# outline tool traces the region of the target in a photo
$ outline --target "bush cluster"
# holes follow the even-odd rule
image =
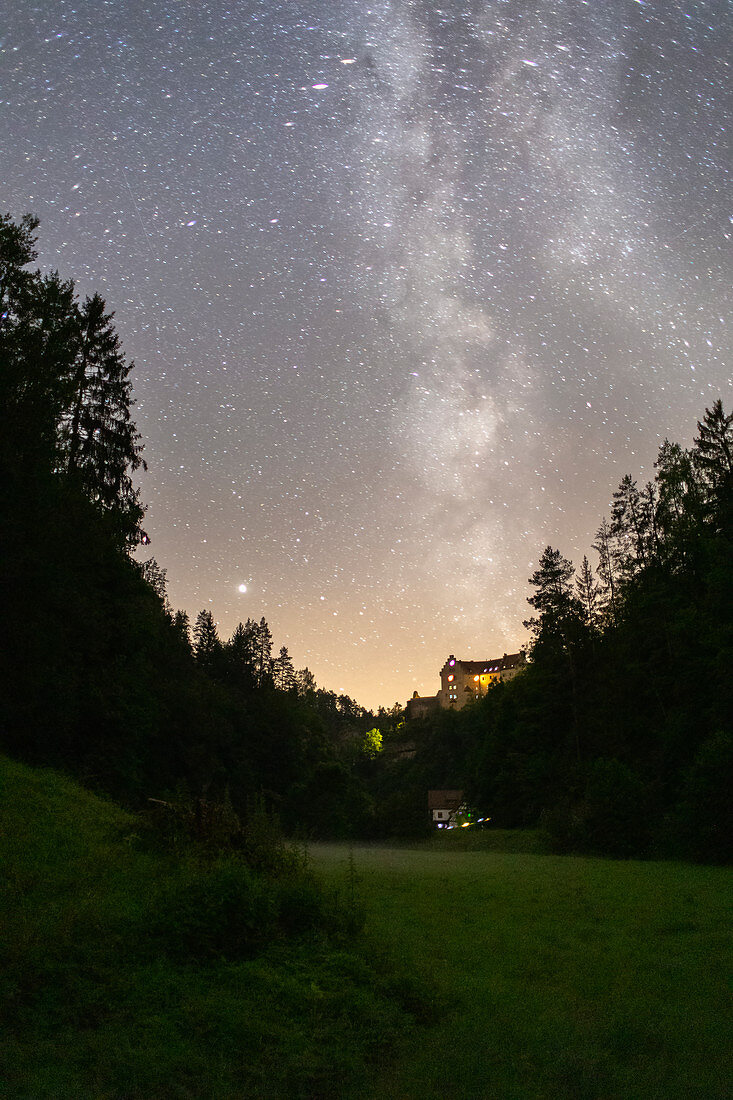
[[[268,876],[254,872],[235,856],[220,857],[206,868],[195,862],[185,865],[156,893],[143,917],[141,933],[156,952],[179,960],[234,959],[251,957],[264,947],[283,937],[307,933],[332,931],[340,916],[333,909],[327,917],[324,891],[311,874],[303,870],[279,877]]]

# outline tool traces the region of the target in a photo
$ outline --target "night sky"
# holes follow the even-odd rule
[[[39,261],[105,296],[130,359],[149,471],[141,481],[152,554],[168,572],[170,603],[191,613],[211,607],[226,638],[240,619],[267,617],[276,642],[324,685],[371,707],[435,692],[446,655],[479,659],[515,650],[526,640],[528,578],[548,542],[580,563],[609,502],[624,473],[646,480],[664,436],[690,445],[697,419],[719,395],[730,409],[731,202],[728,190],[731,15],[727,3],[666,0],[478,0],[474,3],[336,0],[239,1],[0,0],[0,208],[16,217],[29,210],[41,218]]]

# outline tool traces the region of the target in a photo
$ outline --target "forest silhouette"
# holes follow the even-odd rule
[[[540,827],[558,850],[728,860],[733,825],[725,777],[731,773],[731,605],[733,514],[733,420],[718,399],[702,415],[691,450],[665,439],[657,457],[655,478],[641,489],[631,476],[624,477],[596,534],[597,570],[585,557],[579,569],[548,545],[531,579],[528,662],[521,675],[461,709],[407,724],[398,706],[374,714],[344,695],[320,689],[307,669],[296,670],[285,646],[276,653],[266,619],[241,622],[228,640],[220,639],[212,611],[201,611],[193,624],[167,602],[164,570],[153,559],[138,561],[147,538],[136,472],[144,466],[142,442],[135,423],[131,372],[104,300],[97,294],[79,303],[73,282],[34,269],[37,219],[0,216],[0,463],[2,586],[6,646],[0,674],[0,748],[24,762],[52,766],[132,807],[173,795],[230,804],[239,815],[257,798],[277,812],[287,831],[322,837],[369,837],[427,831],[426,791],[434,787],[462,788],[471,806],[498,825]],[[385,751],[374,752],[374,728],[382,735]],[[398,751],[409,741],[415,754]]]

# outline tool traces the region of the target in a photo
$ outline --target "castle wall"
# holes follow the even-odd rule
[[[482,661],[460,661],[451,654],[441,670],[441,685],[438,697],[440,705],[447,709],[460,709],[468,703],[484,695],[497,682],[509,680],[519,672],[526,662],[522,653],[505,654],[500,658],[493,658]]]

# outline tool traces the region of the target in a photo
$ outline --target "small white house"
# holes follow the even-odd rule
[[[463,790],[434,790],[428,792],[428,808],[432,815],[433,824],[438,827],[445,827],[455,824],[456,816],[463,806]]]

